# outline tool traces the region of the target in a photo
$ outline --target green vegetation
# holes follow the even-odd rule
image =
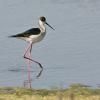
[[[43,89],[36,90],[36,89],[19,88],[5,87],[7,88],[0,88],[0,100],[100,100],[100,90],[99,88],[95,89],[82,84],[72,84],[69,88],[65,89],[58,88],[49,90]]]

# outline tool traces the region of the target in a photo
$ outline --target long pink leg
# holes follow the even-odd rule
[[[41,70],[37,76],[38,78],[40,76],[43,70],[43,68],[41,64],[41,63],[38,62],[30,58],[31,54],[32,47],[32,43],[31,41],[25,52],[24,57],[24,58],[36,63],[40,66]],[[27,55],[29,51],[30,55],[28,57]]]
[[[29,87],[31,88],[32,87],[31,84],[31,61],[27,59],[25,60],[28,60],[28,79]],[[30,51],[29,53],[29,57],[32,57],[30,55]]]
[[[42,65],[38,62],[32,59],[31,56],[32,46],[31,44],[30,53],[29,57],[30,56],[29,58],[31,59],[29,60],[32,61],[36,63],[40,66],[41,69],[37,76],[38,78],[40,76],[43,70],[43,69]]]
[[[28,60],[29,64],[29,66],[30,66],[28,70],[29,70],[28,75],[28,77],[29,81],[28,79],[29,85],[29,87],[32,88],[31,82],[32,84],[31,75],[31,68],[30,70],[31,66],[31,61],[29,59],[25,59]],[[31,60],[32,57],[31,56],[32,44],[29,51],[28,52],[28,53],[29,56],[28,56]]]
[[[28,81],[25,82],[26,86],[28,86],[31,88],[32,87],[31,84],[31,72],[30,74],[31,70],[31,61],[29,59],[25,59],[28,67]],[[26,49],[24,55],[26,52],[26,56],[30,57],[31,59],[30,51],[29,51],[31,47],[29,44],[28,47]],[[28,84],[29,84],[30,85],[28,85]]]

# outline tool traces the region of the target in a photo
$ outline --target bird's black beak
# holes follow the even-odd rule
[[[54,30],[56,30],[52,27],[46,22],[47,25]]]

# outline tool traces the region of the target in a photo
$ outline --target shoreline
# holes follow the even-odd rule
[[[66,89],[58,88],[54,88],[50,90],[46,89],[30,89],[26,88],[14,87],[0,87],[0,100],[29,100],[27,99],[34,100],[67,100],[65,99],[70,100],[83,100],[87,99],[92,100],[92,99],[99,100],[100,98],[100,90],[99,86],[98,88],[93,88],[85,85],[79,84],[72,84],[71,86]]]

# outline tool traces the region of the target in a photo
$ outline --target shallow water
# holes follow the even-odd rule
[[[33,58],[41,62],[44,68],[43,72],[40,78],[36,79],[35,78],[40,69],[39,68],[36,64],[32,64],[31,69],[32,87],[35,88],[49,88],[57,86],[67,87],[69,85],[73,83],[81,83],[93,86],[98,86],[96,85],[100,83],[100,77],[99,79],[100,71],[100,16],[100,0],[41,0],[35,0],[37,1],[31,0],[0,0],[0,34],[1,32],[0,41],[0,86],[23,86],[23,84],[27,78],[27,69],[26,62],[25,64],[23,57],[22,59],[24,48],[26,47],[27,43],[23,41],[16,39],[11,39],[6,36],[19,33],[24,31],[32,27],[37,27],[38,25],[38,18],[43,15],[47,17],[47,22],[55,28],[55,31],[47,27],[47,34],[43,41],[33,46],[32,54]]]

